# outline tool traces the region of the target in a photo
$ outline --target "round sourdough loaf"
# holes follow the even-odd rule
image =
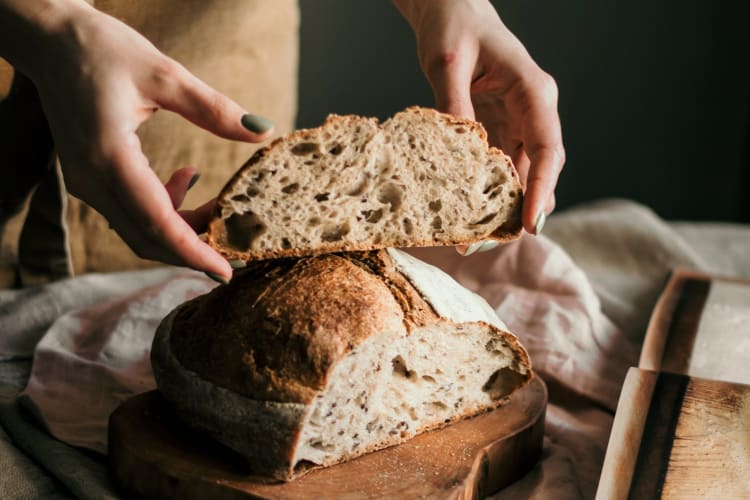
[[[396,249],[252,262],[229,283],[180,306],[160,323],[152,349],[152,366],[160,390],[188,424],[205,431],[246,458],[254,474],[288,480],[314,467],[331,465],[408,439],[419,433],[497,407],[533,376],[527,353],[483,299],[464,288],[446,274]]]

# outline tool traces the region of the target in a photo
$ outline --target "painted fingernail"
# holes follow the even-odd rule
[[[486,240],[481,242],[481,245],[477,251],[476,250],[477,253],[489,251],[494,249],[498,247],[499,242],[496,240]]]
[[[544,226],[546,222],[546,215],[544,211],[545,210],[540,210],[537,215],[535,223],[534,232],[535,236],[541,233]]]
[[[476,242],[470,244],[463,253],[462,255],[465,256],[469,256],[477,252],[481,247],[483,243],[484,242]]]
[[[250,114],[244,114],[241,119],[241,123],[243,127],[252,132],[257,133],[263,133],[275,127],[272,121],[264,117],[256,115]]]
[[[233,269],[239,269],[243,268],[247,266],[247,264],[245,261],[238,259],[233,259],[228,261],[230,265]]]
[[[195,173],[190,180],[187,186],[187,190],[190,190],[197,182],[200,179],[201,175],[200,173]]]
[[[215,281],[221,284],[226,285],[230,282],[229,281],[228,279],[222,276],[212,272],[205,272],[205,275]]]
[[[208,237],[206,233],[202,233],[198,235],[198,238],[204,243],[208,241]]]

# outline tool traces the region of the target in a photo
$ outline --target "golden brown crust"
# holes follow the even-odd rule
[[[304,417],[314,400],[330,383],[329,376],[334,366],[369,338],[403,325],[407,333],[437,322],[456,323],[438,315],[407,277],[399,271],[387,250],[356,253],[332,254],[307,258],[252,262],[227,285],[183,304],[165,319],[155,339],[154,372],[160,387],[193,425],[209,430],[218,439],[243,453],[260,473],[288,481],[306,470],[295,468],[291,460]],[[516,337],[480,321],[495,332],[515,351],[516,360],[501,376],[505,384],[498,396],[481,407],[471,408],[449,419],[424,426],[419,432],[437,428],[495,407],[507,400],[507,395],[533,378],[528,355]],[[331,465],[406,440],[397,435],[391,439],[340,457],[322,465]],[[259,448],[257,439],[247,437],[250,431],[263,433],[263,446]],[[218,413],[205,406],[209,400],[225,409]],[[179,373],[167,361],[171,356],[180,364]],[[180,382],[184,377],[196,377],[194,381]]]
[[[325,386],[330,367],[375,332],[382,331],[394,315],[404,315],[385,284],[367,269],[342,256],[330,254],[306,259],[273,260],[252,265],[236,274],[232,282],[186,304],[175,317],[172,350],[184,366],[217,384],[252,398],[275,401],[308,403]]]

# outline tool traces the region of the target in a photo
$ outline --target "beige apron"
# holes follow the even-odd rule
[[[197,76],[238,102],[250,112],[268,117],[275,122],[277,135],[292,130],[296,113],[299,10],[295,0],[92,0],[95,7],[120,19],[143,34],[162,51],[184,65]],[[107,221],[82,201],[65,194],[55,155],[37,154],[46,141],[39,139],[38,125],[18,127],[18,104],[9,107],[10,97],[0,104],[0,134],[7,130],[8,134],[0,135],[0,162],[12,162],[11,168],[1,167],[2,171],[19,169],[37,175],[39,183],[25,202],[4,193],[14,191],[9,183],[0,188],[0,226],[14,212],[21,211],[4,225],[0,243],[0,287],[10,286],[18,278],[23,285],[44,282],[74,274],[141,268],[158,264],[138,259],[109,227]],[[187,195],[183,208],[196,207],[216,195],[224,183],[258,146],[218,138],[170,112],[160,111],[137,131],[145,153],[161,180],[166,181],[175,169],[187,165],[197,167],[202,177]],[[34,107],[34,88],[21,80],[14,83],[15,99]],[[0,68],[0,96],[6,92],[9,80],[7,68]],[[15,193],[27,191],[28,179],[14,179],[9,182],[18,185]],[[37,151],[31,168],[28,151]],[[1,143],[12,140],[11,152]],[[22,152],[24,143],[29,143],[27,153]]]

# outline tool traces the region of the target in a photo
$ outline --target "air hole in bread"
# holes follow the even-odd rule
[[[334,451],[336,447],[332,444],[323,443],[322,441],[316,441],[311,443],[310,442],[310,446],[314,448],[318,449],[322,451],[328,451],[326,452]]]
[[[467,130],[463,127],[456,127],[455,130],[456,133],[459,134],[463,134],[467,132]]]
[[[414,228],[412,221],[408,218],[404,218],[402,222],[403,223],[403,227],[405,234],[409,235],[413,234]]]
[[[479,225],[483,225],[488,223],[494,219],[498,214],[496,213],[492,213],[487,215],[479,220],[470,224],[470,225],[474,226]]]
[[[298,191],[300,187],[298,183],[293,183],[283,187],[281,191],[286,194],[292,194]]]
[[[425,381],[431,383],[436,383],[436,379],[433,377],[429,375],[423,375],[422,378]]]
[[[440,216],[435,216],[431,222],[431,226],[434,230],[438,231],[442,230],[442,220]]]
[[[430,405],[441,411],[444,410],[448,409],[448,407],[444,402],[438,401],[433,401],[428,404]]]
[[[319,217],[314,216],[310,218],[307,223],[308,227],[314,227],[320,224],[321,220]]]
[[[368,178],[366,174],[362,174],[357,182],[349,190],[345,191],[348,196],[358,196],[362,195],[365,191],[367,187],[368,183]]]
[[[234,213],[226,219],[225,225],[227,233],[227,242],[233,247],[239,250],[249,250],[253,242],[265,232],[266,227],[261,218],[252,212],[245,213]]]
[[[330,193],[326,192],[324,193],[319,193],[314,196],[315,200],[320,203],[320,202],[327,201],[329,198]]]
[[[243,203],[251,201],[250,200],[250,198],[245,194],[240,193],[234,196],[232,196],[231,200],[235,202]]]
[[[433,200],[435,201],[430,201],[428,204],[429,209],[434,212],[438,212],[441,210],[442,206],[442,202],[439,200]]]
[[[377,197],[378,201],[384,204],[389,204],[391,212],[395,212],[400,209],[402,202],[402,191],[401,187],[393,183],[385,183],[380,188]]]
[[[291,150],[292,154],[299,156],[303,156],[311,154],[315,152],[319,152],[321,146],[317,143],[309,142],[303,142],[295,145]]]
[[[344,147],[340,144],[335,144],[334,146],[329,149],[329,154],[336,156],[342,153]]]
[[[400,376],[409,379],[415,379],[417,376],[416,372],[409,370],[402,356],[398,355],[392,359],[393,372],[394,376]]]
[[[260,192],[260,190],[255,186],[251,185],[246,189],[246,193],[248,197],[253,197],[257,196]]]
[[[504,367],[496,371],[488,378],[487,382],[483,385],[482,390],[488,394],[493,401],[507,396],[524,381],[524,376],[508,367]]]
[[[383,213],[383,209],[378,209],[376,210],[366,210],[361,212],[362,216],[363,216],[366,222],[374,224],[380,221],[382,217]]]
[[[284,237],[281,241],[281,245],[283,249],[288,249],[292,248],[292,246],[289,240],[289,239]]]
[[[342,225],[330,225],[325,227],[321,235],[321,240],[325,242],[333,242],[342,240],[350,231],[348,224]]]

